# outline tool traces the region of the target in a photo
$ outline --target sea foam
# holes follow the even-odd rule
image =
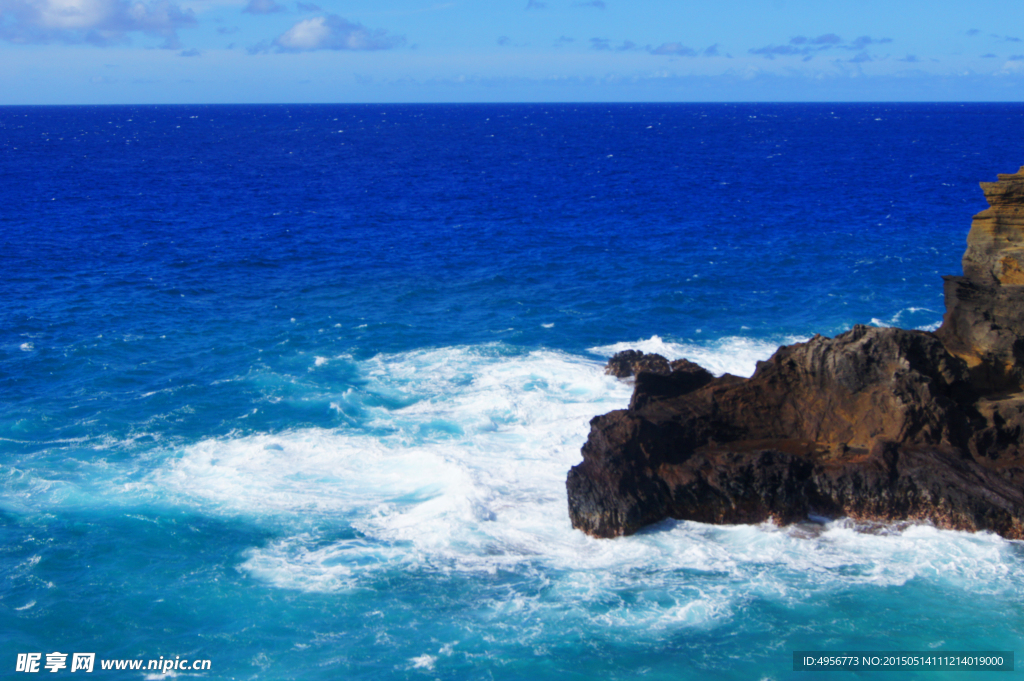
[[[1012,543],[988,534],[971,535],[915,525],[861,526],[842,520],[794,525],[714,526],[670,520],[627,538],[597,541],[571,528],[566,511],[565,473],[576,462],[592,416],[626,404],[629,384],[603,375],[599,362],[556,352],[511,353],[499,345],[427,350],[374,357],[359,366],[371,389],[406,394],[405,406],[368,409],[369,432],[309,428],[275,433],[204,440],[183,450],[153,473],[148,481],[181,503],[276,526],[279,537],[245,551],[238,569],[276,588],[312,592],[338,592],[365,588],[388,573],[516,575],[548,582],[546,598],[516,591],[490,605],[496,618],[513,610],[571,623],[582,617],[614,628],[642,626],[651,630],[714,626],[737,615],[751,596],[787,604],[857,586],[890,588],[921,579],[960,591],[1019,595],[1024,569]],[[553,611],[550,602],[578,604],[579,612]],[[751,345],[731,341],[726,352]]]
[[[764,340],[735,336],[727,337],[705,343],[664,341],[660,336],[655,335],[650,338],[631,342],[620,342],[614,344],[589,348],[588,351],[594,354],[607,357],[624,350],[635,349],[648,353],[660,354],[670,360],[685,359],[695,362],[717,375],[728,373],[739,376],[748,377],[754,373],[757,362],[768,359],[780,346],[808,340],[804,337],[790,336],[772,340]]]
[[[318,593],[360,590],[392,574],[517,575],[529,584],[539,579],[545,593],[514,590],[487,606],[497,618],[511,609],[575,626],[585,619],[616,628],[641,626],[652,631],[714,626],[734,618],[750,597],[788,604],[856,587],[887,589],[920,582],[959,592],[1021,598],[1024,571],[1018,546],[993,535],[949,532],[922,525],[860,525],[847,520],[820,519],[790,526],[715,526],[668,520],[625,539],[597,540],[571,528],[565,498],[565,475],[578,461],[591,417],[626,405],[631,385],[603,374],[600,361],[553,351],[522,352],[494,344],[380,355],[352,363],[363,385],[349,399],[362,402],[360,427],[306,428],[209,438],[181,447],[154,450],[137,460],[98,464],[89,476],[110,484],[84,487],[74,481],[50,481],[24,472],[5,481],[12,498],[41,511],[58,507],[162,505],[259,524],[270,532],[268,540],[241,551],[237,568],[273,588]],[[733,352],[770,353],[770,348],[734,339],[716,346],[684,346],[652,338],[647,349],[700,357],[709,365],[728,366]]]

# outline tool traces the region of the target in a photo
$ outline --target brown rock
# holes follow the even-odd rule
[[[964,277],[945,277],[946,312],[942,326],[936,333],[950,353],[963,359],[970,367],[973,384],[980,390],[1020,390],[1024,385],[1024,167],[1017,174],[1000,174],[998,182],[980,184],[991,207],[975,215],[968,237],[968,247],[963,257]]]
[[[671,362],[671,373],[666,374],[647,372],[637,373],[633,396],[630,403],[630,409],[636,409],[658,400],[683,395],[698,389],[711,382],[715,378],[712,374],[697,364],[684,359]]]
[[[1024,166],[1016,174],[998,174],[998,182],[984,182],[980,184],[990,207],[974,216],[968,236],[968,247],[963,257],[963,268],[965,277],[977,283],[985,285],[1024,285]]]
[[[1020,390],[1024,384],[1024,287],[980,283],[964,277],[944,277],[946,308],[943,324],[935,333],[950,353],[965,361],[970,370],[972,383],[981,391]]]
[[[748,379],[726,376],[715,378],[692,362],[663,363],[640,353],[619,353],[609,364],[609,374],[631,370],[637,377],[630,407],[594,418],[581,463],[571,469],[566,482],[572,525],[600,538],[628,534],[667,517],[721,523],[802,520],[812,513],[882,521],[927,521],[944,528],[993,531],[1012,539],[1024,538],[1024,311],[1024,167],[1019,174],[999,176],[999,183],[981,183],[991,207],[974,218],[964,262],[965,277],[946,277],[947,312],[937,333],[859,326],[832,339],[821,337],[780,349]]]

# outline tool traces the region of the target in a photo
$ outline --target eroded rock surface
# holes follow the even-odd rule
[[[823,337],[781,348],[747,380],[728,375],[716,378],[696,364],[630,351],[614,356],[607,373],[637,377],[630,407],[593,418],[582,461],[566,478],[572,525],[599,538],[628,534],[667,517],[717,523],[793,522],[814,514],[883,521],[922,520],[949,529],[994,531],[1008,538],[1024,539],[1024,267],[1018,282],[1015,268],[1024,264],[1024,171],[981,186],[991,207],[975,217],[964,258],[965,277],[946,277],[947,314],[937,333],[859,326],[832,339]]]
[[[964,276],[978,284],[987,285],[1024,285],[1024,166],[1016,174],[998,174],[998,182],[984,182],[979,183],[990,207],[974,216],[968,236],[968,247],[962,261]]]
[[[963,258],[964,277],[945,277],[946,312],[942,326],[936,333],[948,351],[966,362],[979,389],[1019,391],[1024,387],[1024,167],[1017,174],[1000,174],[998,182],[980,184],[991,207],[974,216],[967,240],[968,246]]]

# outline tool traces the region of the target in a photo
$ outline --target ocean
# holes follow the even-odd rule
[[[972,215],[987,206],[977,184],[1024,164],[1024,104],[510,104],[506,105],[390,105],[1,107],[0,123],[0,670],[19,679],[31,655],[66,654],[68,675],[75,653],[95,654],[95,675],[107,678],[298,679],[778,679],[823,677],[793,670],[793,651],[1015,651],[1024,634],[1024,545],[991,535],[942,531],[922,524],[868,525],[821,517],[791,526],[716,526],[668,520],[631,537],[598,541],[570,528],[564,485],[594,416],[627,405],[632,387],[602,373],[609,355],[627,347],[692,359],[716,373],[749,374],[780,345],[865,324],[936,329],[943,314],[942,275],[957,275]],[[963,679],[959,672],[880,671],[870,679]],[[157,660],[159,669],[101,669],[102,660]],[[209,660],[208,670],[169,669],[166,660]]]

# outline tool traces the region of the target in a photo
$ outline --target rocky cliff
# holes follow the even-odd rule
[[[781,348],[748,379],[727,375],[717,378],[691,362],[630,351],[613,356],[607,371],[620,377],[636,375],[630,407],[594,418],[581,463],[570,470],[566,483],[572,526],[600,538],[628,534],[667,517],[717,523],[790,522],[816,515],[886,521],[919,520],[952,529],[993,531],[1010,538],[1024,539],[1024,191],[1024,168],[981,186],[991,207],[975,216],[963,261],[964,277],[945,277],[946,313],[942,327],[934,333],[859,326],[833,339],[823,337]]]

